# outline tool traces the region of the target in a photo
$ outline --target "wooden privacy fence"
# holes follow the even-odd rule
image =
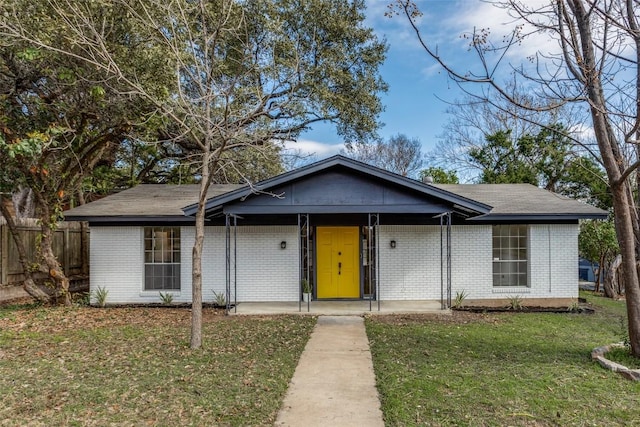
[[[89,228],[86,223],[74,222],[62,222],[55,232],[53,242],[53,250],[65,273],[70,279],[87,281],[89,271]],[[23,271],[13,237],[5,220],[0,215],[0,295],[3,287],[20,285],[24,278]],[[27,251],[30,260],[35,261],[37,256],[40,228],[36,219],[20,219],[18,223],[18,230]],[[47,276],[42,273],[36,273],[35,280],[43,279]]]

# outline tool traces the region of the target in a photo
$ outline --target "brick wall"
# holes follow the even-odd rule
[[[379,295],[382,300],[417,300],[440,299],[440,226],[404,226],[384,225],[379,228],[379,272],[380,276]],[[396,244],[395,248],[390,247],[390,240],[395,240]]]
[[[459,292],[465,291],[468,300],[489,299],[507,299],[516,295],[526,298],[578,298],[578,276],[577,263],[578,255],[577,238],[579,230],[578,224],[550,225],[529,225],[529,287],[493,287],[492,268],[492,225],[456,225],[451,227],[451,246],[452,298]],[[380,226],[380,297],[385,300],[440,299],[441,294],[440,275],[440,226]],[[396,249],[390,248],[390,240],[396,240]]]
[[[452,227],[452,298],[458,292],[465,291],[468,300],[505,299],[517,294],[524,298],[576,298],[578,293],[577,246],[578,225],[529,225],[529,288],[494,288],[492,284],[492,229],[490,225],[457,225]],[[237,301],[297,301],[299,293],[299,244],[296,226],[237,227]],[[380,227],[379,244],[379,262],[380,272],[379,294],[382,300],[439,300],[441,295],[440,226],[396,226],[386,225]],[[108,303],[147,303],[160,302],[159,291],[144,291],[143,237],[141,227],[91,227],[91,290],[103,285],[109,290]],[[203,256],[203,300],[210,303],[214,298],[213,291],[225,292],[225,227],[207,227]],[[191,298],[191,252],[194,240],[194,227],[181,227],[181,291],[173,293],[175,302],[189,302]],[[390,248],[390,240],[396,240],[396,248]],[[282,241],[287,241],[286,249],[279,248]]]
[[[143,253],[141,227],[91,227],[90,242],[91,249],[90,254],[90,288],[93,292],[99,287],[108,289],[107,303],[111,304],[118,303],[140,302],[140,293],[143,288]]]
[[[295,301],[298,297],[298,279],[299,269],[297,226],[280,226],[276,227],[237,227],[237,301]],[[140,303],[160,303],[159,291],[144,291],[143,227],[91,227],[91,290],[105,286],[109,291],[107,302],[111,304]],[[214,292],[224,293],[226,281],[225,227],[207,227],[202,259],[203,277],[203,302],[214,301]],[[181,227],[181,291],[171,291],[175,302],[191,302],[191,282],[192,249],[195,239],[195,227]],[[282,241],[288,242],[285,250],[279,248]],[[232,245],[232,282],[233,284],[233,249]]]

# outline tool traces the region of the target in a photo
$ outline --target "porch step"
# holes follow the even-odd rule
[[[378,310],[378,301],[312,301],[308,304],[304,302],[300,304],[296,302],[246,302],[238,303],[235,309],[232,309],[230,314],[245,315],[294,314],[329,315],[354,315],[361,316],[367,314],[397,314],[426,313],[449,314],[451,310],[442,310],[440,302],[431,300],[409,301],[380,301],[380,310]]]

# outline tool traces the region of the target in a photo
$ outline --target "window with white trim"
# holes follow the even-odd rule
[[[528,229],[526,225],[493,225],[493,287],[528,287]]]
[[[145,282],[144,289],[148,291],[155,290],[161,291],[174,290],[180,290],[180,227],[144,227],[144,242]]]

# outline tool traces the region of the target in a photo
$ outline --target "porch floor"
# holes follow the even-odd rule
[[[377,301],[363,301],[313,301],[308,305],[304,301],[300,307],[298,302],[246,302],[238,303],[237,309],[232,308],[229,314],[236,315],[296,314],[309,315],[343,315],[388,314],[430,313],[445,314],[450,314],[450,310],[442,310],[440,301],[429,300],[415,300],[413,301],[381,301],[379,312]]]

